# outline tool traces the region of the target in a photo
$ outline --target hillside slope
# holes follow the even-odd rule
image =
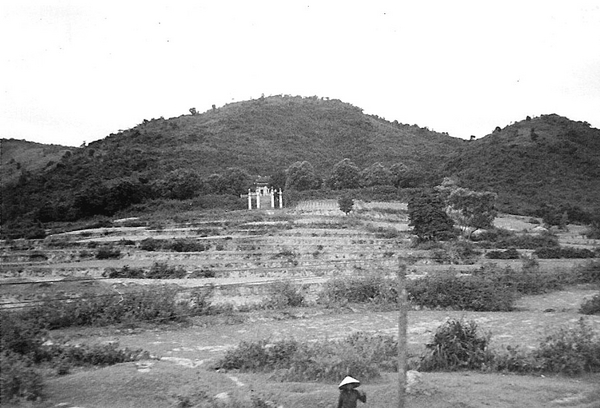
[[[57,145],[49,145],[14,139],[0,139],[0,184],[3,185],[16,180],[23,172],[37,172],[54,163],[58,162],[67,151],[73,148]]]
[[[330,171],[334,164],[345,158],[350,158],[361,168],[378,161],[390,165],[399,161],[409,165],[429,163],[437,168],[434,157],[447,156],[465,141],[414,126],[398,125],[370,116],[364,115],[361,109],[337,100],[325,100],[314,97],[270,97],[231,104],[196,115],[184,115],[166,120],[158,119],[147,121],[125,132],[107,137],[101,141],[90,144],[87,150],[94,149],[103,156],[124,154],[137,160],[148,160],[148,165],[137,165],[145,169],[152,163],[152,171],[163,171],[184,166],[191,166],[202,175],[208,175],[233,166],[241,167],[253,174],[267,174],[285,169],[297,160],[308,160],[323,177]]]
[[[496,191],[499,195],[499,204],[503,210],[515,213],[529,213],[543,203],[558,205],[565,204],[576,205],[588,210],[600,207],[600,129],[591,128],[586,122],[577,122],[552,114],[520,121],[495,132],[481,139],[469,142],[468,146],[460,149],[445,167],[445,173],[455,175],[463,185],[476,189],[486,189]]]

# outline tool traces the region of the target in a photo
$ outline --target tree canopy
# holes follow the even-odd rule
[[[409,226],[413,226],[413,231],[420,241],[432,241],[445,240],[454,237],[453,226],[454,222],[448,215],[445,210],[445,204],[438,193],[433,190],[423,190],[411,197],[408,204],[409,221]]]
[[[315,173],[313,166],[307,161],[298,161],[294,163],[287,169],[286,174],[285,189],[292,189],[298,191],[317,189],[321,186],[321,180]]]
[[[329,187],[335,190],[360,188],[360,169],[350,159],[346,158],[334,165],[330,178],[328,180]]]

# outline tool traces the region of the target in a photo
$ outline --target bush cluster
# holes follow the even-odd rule
[[[25,400],[35,400],[42,395],[44,383],[40,371],[36,369],[32,361],[29,357],[9,351],[2,351],[0,354],[0,403],[8,403],[14,400],[24,399]]]
[[[582,283],[600,283],[600,261],[594,260],[584,265],[579,266],[574,270],[577,276],[577,280]]]
[[[125,362],[135,361],[143,357],[148,357],[148,353],[140,349],[133,350],[128,348],[120,349],[118,343],[109,343],[107,344],[85,345],[55,344],[44,347],[45,359],[51,362],[59,375],[68,374],[71,368],[77,366],[107,366]]]
[[[269,287],[270,296],[263,303],[263,307],[270,309],[280,309],[288,307],[300,307],[306,305],[306,301],[301,287],[287,281],[278,281],[270,284]]]
[[[234,370],[258,372],[274,372],[274,377],[283,381],[335,381],[347,375],[355,376],[364,380],[368,380],[379,377],[382,371],[392,371],[397,370],[397,342],[392,336],[367,334],[359,331],[339,341],[323,341],[303,343],[293,340],[282,340],[271,343],[267,340],[240,343],[237,348],[228,351],[224,357],[217,363],[218,367],[225,370]]]
[[[113,267],[106,268],[102,275],[103,277],[114,278],[146,279],[181,279],[187,276],[186,270],[180,266],[172,266],[165,262],[155,261],[148,271],[141,268],[130,267],[126,265],[121,268],[111,268]]]
[[[106,247],[102,247],[97,250],[95,255],[96,259],[102,260],[109,259],[117,259],[121,257],[121,252],[118,248]]]
[[[509,311],[513,309],[513,304],[517,296],[516,291],[509,289],[502,281],[493,279],[483,275],[463,276],[457,276],[448,272],[426,276],[420,279],[407,282],[407,291],[409,300],[414,304],[422,307],[433,308],[481,311]]]
[[[22,312],[9,312],[1,311],[0,316],[0,403],[7,403],[13,400],[35,400],[42,396],[44,384],[41,368],[49,365],[56,370],[57,374],[67,374],[73,366],[102,366],[111,365],[127,361],[133,361],[149,355],[141,350],[119,349],[117,343],[90,346],[86,345],[70,345],[65,343],[53,344],[46,342],[47,332],[37,319],[27,319]]]
[[[63,301],[46,301],[32,308],[17,313],[20,319],[37,327],[48,329],[56,329],[77,326],[102,326],[121,323],[136,324],[142,321],[157,321],[162,322],[183,320],[188,316],[207,314],[210,312],[209,299],[212,294],[212,288],[195,290],[190,293],[190,299],[181,299],[176,288],[158,286],[116,295],[99,295],[92,293],[82,294],[81,298],[67,302]]]
[[[509,248],[511,249],[503,250],[494,250],[490,251],[485,254],[485,257],[489,259],[519,259],[520,255],[518,251],[514,248]]]
[[[467,370],[478,370],[490,365],[493,359],[493,354],[488,348],[491,335],[490,333],[482,335],[478,332],[478,327],[476,321],[469,321],[450,319],[437,329],[431,342],[426,345],[427,352],[421,359],[419,366],[419,370],[424,371],[452,371],[464,369]]]
[[[427,343],[427,349],[419,364],[419,370],[425,371],[444,370],[452,371],[461,370],[507,371],[525,373],[553,373],[571,375],[600,372],[600,337],[594,333],[590,325],[582,317],[575,328],[560,328],[543,339],[535,350],[523,351],[516,347],[509,347],[501,351],[493,351],[489,349],[490,334],[480,335],[476,322],[451,319],[438,328],[431,343]]]
[[[467,275],[461,275],[450,271],[431,274],[415,280],[406,281],[407,296],[411,303],[416,306],[434,309],[446,309],[484,311],[509,311],[513,309],[514,302],[519,296],[546,293],[550,291],[559,290],[566,284],[578,281],[579,278],[558,271],[542,272],[536,259],[524,259],[521,271],[510,267],[500,268],[493,264],[487,264]],[[370,275],[335,278],[326,282],[318,296],[317,302],[329,308],[350,303],[366,303],[382,306],[396,305],[398,280],[375,273]]]
[[[481,253],[471,242],[462,240],[460,241],[455,241],[440,243],[439,248],[433,250],[432,258],[438,263],[443,264],[474,264],[477,260]],[[426,248],[427,247],[421,244],[420,249]]]
[[[588,299],[581,304],[579,311],[580,313],[588,315],[600,315],[600,292],[594,296],[590,299]]]
[[[521,271],[509,267],[501,268],[493,264],[485,265],[473,272],[473,275],[485,280],[490,280],[504,287],[506,291],[512,291],[522,295],[532,295],[544,293],[561,289],[564,284],[570,283],[572,279],[569,275],[559,271],[547,272],[541,272],[538,262],[534,259],[524,259]]]
[[[477,241],[479,246],[483,248],[510,249],[510,248],[533,249],[549,247],[558,247],[559,245],[557,236],[548,232],[537,235],[525,234],[516,234],[510,231],[502,229],[493,229],[484,231],[482,234],[472,238]]]
[[[166,240],[150,238],[146,238],[140,242],[140,249],[147,251],[164,251],[187,252],[200,252],[208,250],[211,244],[199,242],[195,240],[182,238],[178,239]]]
[[[371,275],[344,277],[331,279],[326,282],[318,296],[317,302],[326,306],[333,306],[348,303],[396,304],[397,300],[397,281],[393,279],[387,278],[379,274],[373,274]]]
[[[538,248],[534,251],[534,255],[541,259],[551,259],[568,258],[572,259],[591,258],[596,258],[596,253],[588,249],[583,248],[563,247],[544,247],[542,248]]]

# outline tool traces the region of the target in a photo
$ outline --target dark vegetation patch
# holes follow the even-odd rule
[[[511,249],[503,250],[494,250],[487,252],[486,251],[485,257],[489,259],[519,259],[520,255],[518,251],[514,248],[509,248]]]
[[[545,247],[543,248],[538,248],[532,253],[536,256],[541,259],[554,259],[567,258],[572,259],[593,258],[597,257],[596,252],[584,248],[562,247]]]
[[[21,313],[1,311],[0,316],[0,403],[23,400],[37,400],[43,396],[44,384],[43,370],[52,369],[59,375],[66,375],[75,367],[106,366],[149,357],[148,353],[141,350],[120,349],[117,343],[91,345],[73,345],[66,342],[54,342],[48,341],[48,331],[35,319],[23,319]]]
[[[547,232],[539,234],[520,234],[502,229],[494,229],[483,232],[472,239],[482,248],[507,249],[513,248],[526,249],[549,248],[559,246],[558,237],[554,234]]]
[[[580,313],[588,315],[600,315],[600,292],[591,298],[584,301],[581,306],[579,310]]]

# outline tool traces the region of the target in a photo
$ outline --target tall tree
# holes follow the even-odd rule
[[[252,186],[254,180],[252,178],[246,171],[238,167],[231,167],[227,168],[223,174],[223,181],[225,185],[223,193],[238,195],[242,194],[247,193],[248,188]]]
[[[360,170],[350,159],[346,158],[334,165],[332,173],[328,181],[328,185],[333,189],[345,189],[360,188]]]
[[[408,170],[407,166],[402,163],[396,163],[391,166],[389,170],[391,175],[391,180],[392,184],[396,187],[401,187],[406,178],[407,178]]]
[[[392,184],[392,175],[390,171],[384,167],[381,163],[377,162],[366,168],[361,172],[361,181],[363,186],[367,187],[383,185],[388,185]]]
[[[286,172],[286,176],[285,189],[300,191],[315,189],[320,188],[322,181],[315,173],[313,166],[307,161],[297,161],[290,166]]]
[[[495,206],[497,195],[492,192],[473,191],[465,188],[456,188],[450,192],[447,201],[450,207],[450,213],[467,232],[469,237],[476,229],[485,229],[493,227],[493,221],[498,213]]]
[[[181,168],[169,172],[163,179],[159,180],[155,187],[158,191],[159,195],[166,198],[177,199],[183,200],[191,198],[198,194],[202,186],[202,181],[199,175],[195,171]]]
[[[450,239],[454,237],[453,226],[453,221],[448,215],[445,210],[445,204],[438,193],[433,190],[424,190],[411,197],[408,204],[409,221],[409,226],[413,226],[413,231],[420,241],[434,241]]]
[[[347,216],[352,210],[354,205],[354,201],[351,196],[345,195],[338,199],[338,204],[341,211],[344,212]]]

